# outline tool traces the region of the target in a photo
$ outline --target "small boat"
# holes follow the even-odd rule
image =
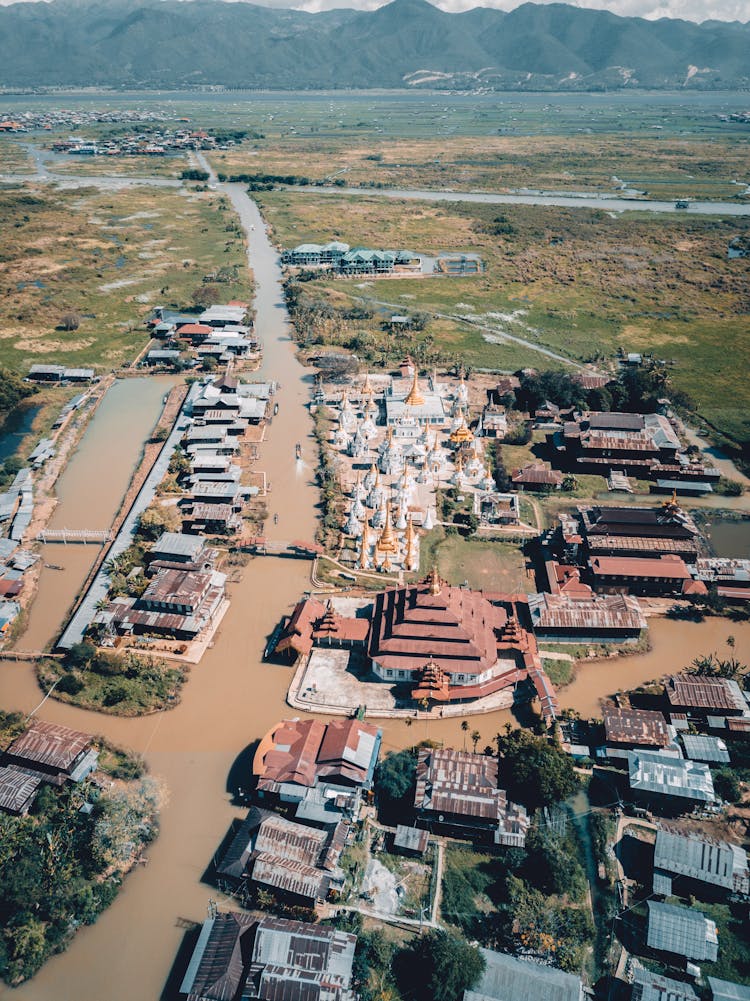
[[[47,569],[62,571],[64,570],[64,567],[60,565],[51,563],[45,563],[44,566]]]
[[[278,414],[279,410],[279,404],[275,402],[273,410],[273,415],[275,416]]]
[[[295,446],[295,455],[297,460],[301,459],[302,453],[302,447],[300,443],[298,442]]]

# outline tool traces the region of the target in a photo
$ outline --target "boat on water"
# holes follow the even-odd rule
[[[63,566],[57,564],[51,563],[45,563],[44,566],[47,569],[62,571],[65,569]]]
[[[295,455],[297,460],[301,459],[302,453],[302,447],[300,443],[298,442],[295,446]]]
[[[275,402],[273,409],[273,415],[275,416],[278,414],[279,410],[279,404]]]

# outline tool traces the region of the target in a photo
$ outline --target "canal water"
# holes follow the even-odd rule
[[[0,429],[0,463],[14,455],[20,446],[24,438],[30,433],[35,418],[41,407],[33,405],[21,405],[10,413]]]
[[[175,380],[171,378],[143,378],[119,380],[109,389],[86,430],[76,452],[64,470],[56,486],[58,502],[49,524],[50,528],[106,530],[111,524],[142,452],[143,442],[150,434],[161,412],[163,397]],[[63,571],[44,567],[41,572],[38,592],[31,606],[27,628],[15,645],[20,650],[41,650],[56,637],[64,617],[98,553],[99,545],[51,544],[42,547],[43,563],[63,567]]]
[[[68,952],[51,960],[30,983],[14,991],[0,988],[0,997],[24,1001],[155,1001],[159,998],[184,934],[183,919],[201,921],[211,898],[224,904],[222,896],[200,880],[234,818],[242,813],[232,802],[231,784],[247,781],[251,744],[287,712],[284,698],[291,676],[289,667],[262,663],[262,652],[273,627],[310,585],[310,565],[306,561],[260,557],[248,563],[240,583],[230,585],[231,606],[210,649],[199,665],[193,667],[180,704],[173,710],[138,719],[120,719],[77,709],[51,700],[44,705],[43,717],[98,734],[145,754],[152,773],[163,780],[167,794],[159,838],[148,851],[148,862],[128,877],[120,897],[93,927],[81,929]],[[279,539],[312,539],[315,527],[317,495],[308,404],[311,375],[294,357],[281,293],[278,263],[257,210],[241,186],[227,185],[226,190],[247,231],[250,257],[256,280],[256,324],[265,347],[261,377],[279,380],[279,413],[269,427],[258,467],[266,470],[272,485],[268,509],[279,514],[277,526],[269,518],[269,533]],[[731,630],[739,657],[750,656],[750,625],[730,625],[713,620],[699,625],[656,620],[652,629],[653,652],[642,656],[585,665],[560,700],[586,713],[594,711],[601,696],[686,666],[696,655],[721,648]],[[388,723],[384,724],[384,751],[397,749],[427,738],[462,747],[461,720]],[[41,698],[32,668],[20,662],[0,666],[0,705],[6,709],[31,710]],[[508,711],[471,718],[471,726],[481,732],[480,748],[513,719]],[[55,632],[60,618],[48,610],[47,633]],[[294,445],[302,443],[303,462],[295,461]],[[70,485],[84,502],[87,487]]]

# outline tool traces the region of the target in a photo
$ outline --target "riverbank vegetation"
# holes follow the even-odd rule
[[[422,365],[458,358],[468,365],[501,369],[565,367],[534,350],[534,344],[578,362],[593,362],[615,370],[618,350],[651,353],[664,363],[674,389],[690,398],[706,423],[737,446],[750,441],[750,389],[741,375],[750,361],[750,348],[742,334],[747,302],[748,258],[728,259],[729,241],[750,231],[750,218],[683,217],[630,212],[613,217],[604,211],[561,207],[403,201],[362,196],[300,194],[287,189],[259,195],[277,243],[286,247],[306,240],[341,239],[353,245],[407,247],[427,253],[446,251],[478,253],[487,263],[487,271],[479,276],[386,280],[316,278],[303,284],[309,312],[326,315],[324,322],[300,330],[302,344],[334,346],[375,364],[394,364],[404,347],[382,324],[394,312],[423,311],[433,317],[424,333],[415,335],[409,347]],[[364,308],[372,317],[345,318]],[[320,218],[328,220],[322,233]],[[507,340],[516,337],[529,345]]]
[[[88,640],[73,646],[64,660],[46,658],[39,663],[37,673],[40,686],[46,691],[54,684],[53,697],[80,707],[121,716],[136,716],[174,707],[178,702],[181,688],[187,678],[187,669],[181,664],[171,663],[144,652],[100,650]]]
[[[0,264],[0,321],[5,335],[0,341],[0,365],[25,373],[33,362],[111,368],[132,359],[148,342],[143,323],[154,304],[183,308],[206,278],[216,283],[218,270],[230,280],[220,286],[228,298],[248,298],[251,289],[245,266],[243,236],[235,230],[228,202],[216,193],[184,195],[170,188],[136,188],[113,191],[82,189],[70,191],[26,188],[0,191],[0,215],[4,236]],[[62,321],[65,316],[76,314],[78,326]]]
[[[42,785],[29,815],[17,818],[0,813],[0,976],[7,983],[14,986],[32,977],[50,956],[67,948],[80,925],[93,924],[118,894],[124,876],[136,862],[142,850],[158,833],[158,813],[162,798],[161,788],[153,778],[140,775],[125,782],[117,776],[129,772],[135,775],[143,766],[125,752],[109,749],[100,757],[100,771],[79,784]]]

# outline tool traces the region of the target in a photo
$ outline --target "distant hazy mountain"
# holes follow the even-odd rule
[[[701,25],[673,19],[650,21],[557,4],[539,5],[527,3],[509,13],[483,8],[457,14],[445,13],[424,0],[397,0],[373,12],[338,10],[314,14],[213,0],[56,0],[50,3],[22,3],[0,8],[0,87],[64,86],[185,87],[208,85],[280,89],[410,87],[580,90],[627,87],[712,89],[750,86],[750,24],[707,22]]]

